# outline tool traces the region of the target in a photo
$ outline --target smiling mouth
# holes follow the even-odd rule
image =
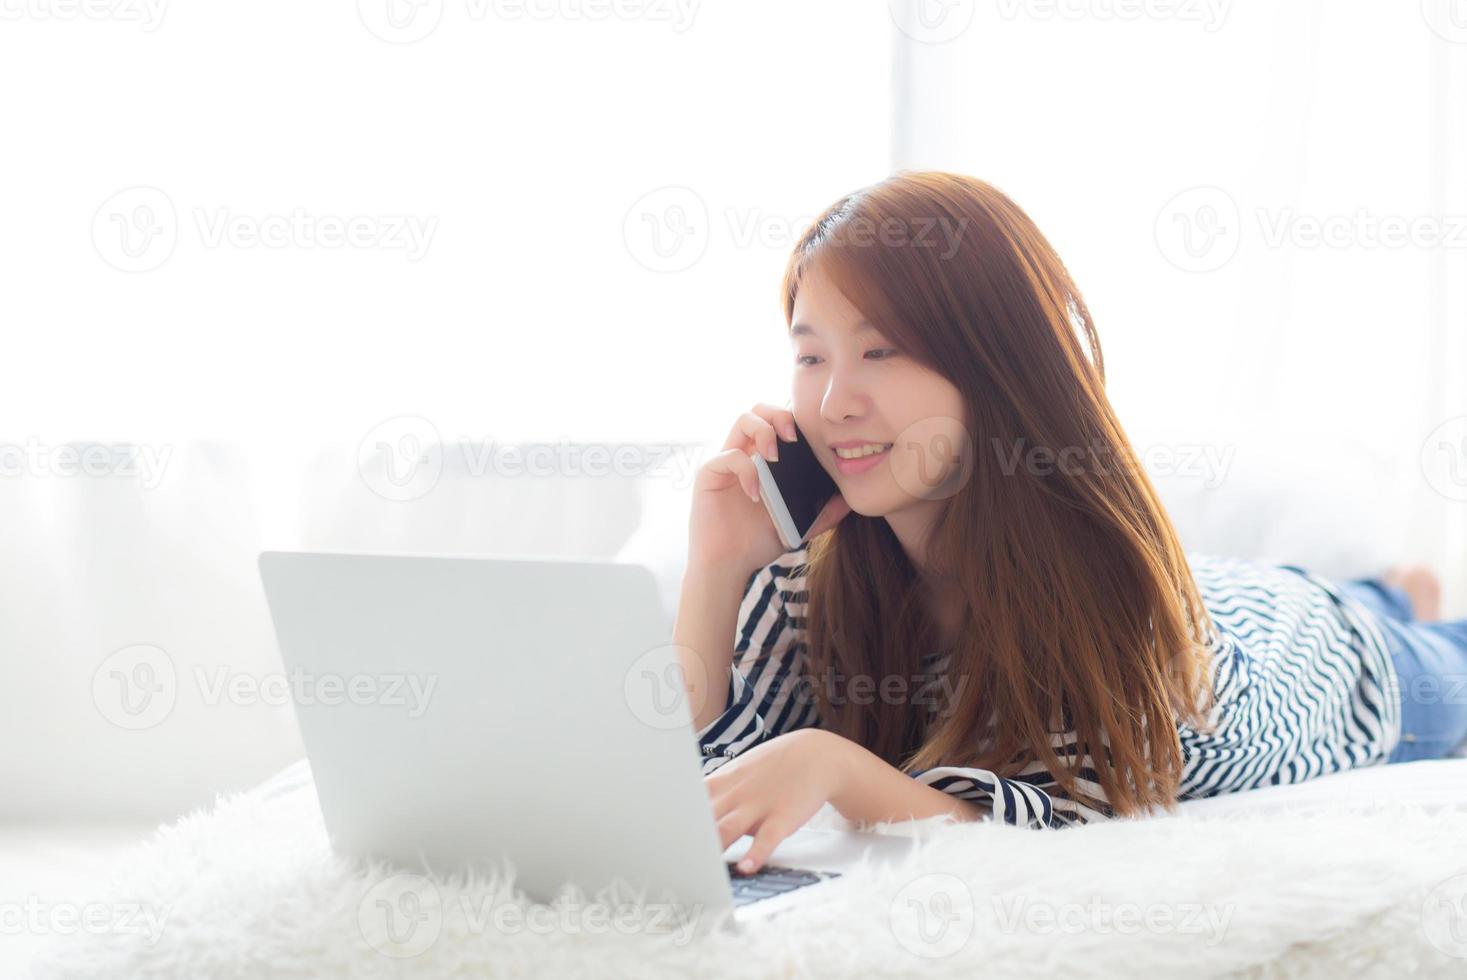
[[[833,449],[838,458],[845,460],[855,460],[887,451],[892,447],[892,443],[872,443],[861,447],[837,448]]]

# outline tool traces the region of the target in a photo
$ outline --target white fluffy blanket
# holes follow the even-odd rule
[[[110,928],[79,931],[48,951],[35,974],[49,977],[351,977],[362,976],[521,977],[839,977],[881,975],[933,978],[1031,975],[1201,977],[1467,976],[1467,812],[1407,807],[1267,816],[1193,813],[1041,833],[990,824],[904,824],[922,842],[904,866],[856,870],[840,900],[798,907],[734,936],[636,932],[636,918],[567,891],[556,909],[526,902],[505,876],[418,880],[407,904],[394,869],[336,858],[329,849],[307,769],[300,765],[258,791],[227,797],[160,830],[122,865],[104,896]],[[385,898],[417,918],[418,927],[389,934],[381,917]]]

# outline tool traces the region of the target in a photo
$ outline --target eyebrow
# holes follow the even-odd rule
[[[813,327],[806,323],[801,322],[793,325],[788,333],[792,337],[808,335],[815,335],[816,332]],[[868,321],[862,320],[856,325],[855,332],[856,334],[875,331],[876,327]]]

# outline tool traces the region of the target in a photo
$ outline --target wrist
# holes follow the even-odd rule
[[[824,729],[807,729],[814,744],[813,750],[818,763],[830,777],[826,798],[842,816],[848,817],[853,809],[853,791],[860,787],[865,761],[877,758],[857,743]]]
[[[818,730],[825,738],[818,748],[823,768],[832,774],[826,799],[846,819],[858,824],[870,824],[898,820],[918,819],[948,813],[960,821],[975,821],[983,819],[989,811],[982,805],[961,799],[920,783],[857,743],[825,730]]]

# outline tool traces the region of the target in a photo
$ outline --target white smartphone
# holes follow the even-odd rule
[[[760,496],[783,544],[790,549],[800,547],[824,506],[837,493],[837,486],[818,461],[803,434],[796,425],[796,440],[792,442],[778,441],[779,460],[772,462],[766,461],[756,452],[750,453],[759,476]]]

